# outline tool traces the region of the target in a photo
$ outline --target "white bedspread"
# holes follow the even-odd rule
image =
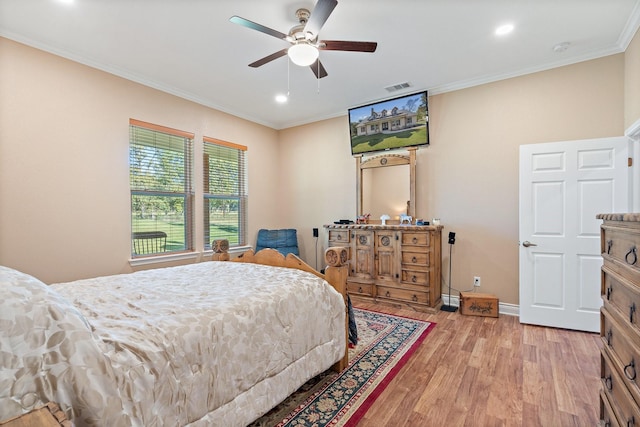
[[[26,346],[17,344],[30,332],[20,328],[12,333],[13,339],[0,339],[0,388],[9,387],[8,392],[0,391],[0,420],[12,415],[5,412],[26,411],[41,401],[54,400],[73,417],[76,425],[205,426],[243,426],[261,415],[282,400],[308,379],[325,370],[342,357],[345,346],[345,310],[342,298],[330,285],[311,274],[292,269],[231,262],[204,262],[186,266],[158,269],[52,285],[48,289],[33,291],[39,305],[53,301],[57,305],[69,303],[72,308],[45,309],[55,319],[46,321],[52,333]],[[10,284],[1,290],[5,296],[0,312],[0,324],[25,322],[24,317],[43,317],[38,308],[29,308],[38,315],[16,313],[18,320],[9,318],[21,307],[8,290],[24,281],[10,276]],[[19,299],[24,300],[24,290],[19,290]],[[78,318],[68,322],[68,315]]]

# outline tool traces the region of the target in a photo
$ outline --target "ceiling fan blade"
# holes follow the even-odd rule
[[[287,35],[281,32],[243,18],[238,16],[232,16],[230,19],[231,22],[248,28],[253,29],[272,36],[281,39],[286,39]]]
[[[327,76],[328,74],[326,70],[318,58],[314,63],[310,65],[311,70],[313,71],[316,76],[317,79],[323,78]]]
[[[256,68],[281,57],[286,55],[288,50],[288,48],[286,48],[274,53],[254,62],[248,65],[251,67]]]
[[[320,46],[319,49],[322,50],[349,51],[367,52],[370,53],[375,52],[377,46],[376,42],[348,41],[323,40],[319,42]]]
[[[332,12],[337,5],[337,0],[319,0],[311,13],[309,19],[304,28],[304,33],[310,33],[314,36],[311,39],[317,38],[318,34]]]

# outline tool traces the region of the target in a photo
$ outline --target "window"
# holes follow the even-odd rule
[[[204,137],[203,159],[204,235],[205,249],[210,249],[212,240],[217,239],[228,239],[230,246],[241,246],[246,244],[247,214],[246,157],[247,147],[211,138]]]
[[[130,119],[129,168],[130,172],[132,256],[145,256],[192,250],[192,210],[193,201],[192,178],[192,148],[193,134]]]

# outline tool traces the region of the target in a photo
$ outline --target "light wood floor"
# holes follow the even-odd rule
[[[579,332],[520,324],[517,317],[503,316],[496,318],[477,317],[439,311],[435,315],[387,305],[353,301],[354,306],[392,314],[407,316],[437,323],[424,342],[360,421],[359,427],[382,426],[448,426],[528,426],[560,427],[573,426],[597,426],[599,417],[600,362],[599,353],[600,343],[598,334]]]

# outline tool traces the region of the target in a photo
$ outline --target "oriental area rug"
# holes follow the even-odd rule
[[[434,323],[354,308],[358,334],[358,344],[349,350],[349,367],[339,374],[332,371],[325,372],[312,379],[274,409],[250,425],[252,427],[347,426],[355,426],[371,405],[411,356],[435,325]]]

